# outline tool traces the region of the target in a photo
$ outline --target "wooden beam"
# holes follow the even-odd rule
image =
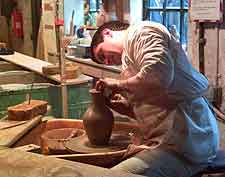
[[[62,176],[85,177],[110,177],[114,176],[119,177],[141,177],[140,175],[136,175],[131,173],[127,173],[120,171],[111,170],[107,169],[86,164],[59,159],[36,154],[13,149],[6,149],[2,148],[0,151],[0,158],[1,166],[0,175],[5,177],[20,176],[31,176],[46,177]]]
[[[68,94],[66,85],[64,84],[66,80],[64,78],[61,80],[62,84],[61,88],[62,102],[62,109],[63,117],[68,117],[68,96],[67,96]],[[61,66],[61,77],[64,76],[65,72],[65,60],[64,55],[65,57],[64,50],[65,49],[61,49],[60,61],[61,65],[60,68]]]
[[[124,12],[123,1],[119,0],[116,0],[116,15],[118,19],[118,20],[123,22],[124,20]]]
[[[1,29],[0,38],[0,42],[6,43],[8,47],[9,42],[9,38],[8,34],[9,28],[7,22],[7,18],[4,16],[0,16],[0,23]]]
[[[40,123],[42,116],[38,116],[30,120],[23,124],[17,126],[2,130],[0,130],[0,146],[3,146],[10,147],[23,136],[30,130],[34,127]],[[0,121],[0,124],[4,124],[4,121]],[[7,120],[8,123],[11,121]],[[1,175],[1,171],[0,173]]]
[[[0,72],[0,85],[7,84],[27,84],[32,83],[32,82],[34,79],[34,73],[27,71],[10,71],[6,72]]]
[[[59,74],[55,75],[44,75],[42,71],[42,67],[52,65],[51,63],[44,61],[16,52],[12,55],[0,55],[0,58],[11,63],[29,70],[34,72],[40,75],[57,82],[57,83],[61,84],[61,78]],[[79,84],[88,82],[88,81],[92,80],[92,78],[84,75],[80,75],[78,78],[72,79],[67,79],[64,84],[69,85]]]
[[[15,70],[24,70],[22,68],[15,65],[11,63],[3,61],[0,61],[0,72],[10,71]]]
[[[115,78],[119,78],[120,76],[121,68],[117,66],[110,66],[99,64],[98,64],[94,62],[90,59],[85,59],[77,58],[73,56],[67,56],[66,58],[76,63],[81,69],[82,73],[83,73],[90,76],[97,78],[102,78],[106,77]]]
[[[0,1],[0,16],[2,16],[2,13],[3,1]]]

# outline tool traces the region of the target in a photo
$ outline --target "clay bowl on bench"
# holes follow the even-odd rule
[[[80,136],[84,136],[85,132],[83,129],[73,128],[57,128],[59,129],[55,129],[49,130],[45,132],[41,135],[41,146],[42,154],[48,155],[53,154],[67,154],[68,152],[63,144],[71,138],[77,137]]]

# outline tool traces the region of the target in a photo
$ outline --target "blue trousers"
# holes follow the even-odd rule
[[[199,164],[193,163],[189,161],[180,155],[170,150],[164,148],[158,147],[159,148],[149,150],[145,150],[140,152],[134,156],[126,160],[125,160],[112,168],[110,169],[115,170],[121,170],[127,172],[145,176],[150,177],[190,177],[205,168],[207,166],[204,164]]]

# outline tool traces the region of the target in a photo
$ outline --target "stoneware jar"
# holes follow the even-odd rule
[[[96,145],[107,145],[110,139],[112,132],[114,122],[114,118],[111,110],[106,106],[105,101],[105,97],[104,97],[102,92],[96,90],[96,89],[92,89],[89,91],[92,97],[92,103],[83,116],[83,125],[89,140],[91,144]]]

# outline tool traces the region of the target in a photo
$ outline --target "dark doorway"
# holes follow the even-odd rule
[[[42,0],[31,0],[32,10],[32,23],[33,29],[32,34],[33,32],[32,36],[34,51],[34,56],[35,58],[37,48],[38,36],[39,29],[41,17],[42,9],[41,11],[42,7]]]

